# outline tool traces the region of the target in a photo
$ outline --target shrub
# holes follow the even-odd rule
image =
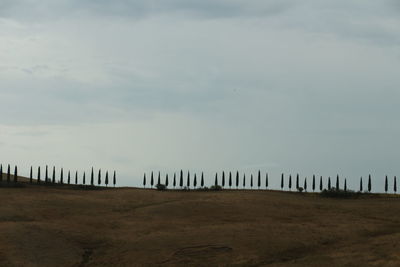
[[[337,189],[333,187],[329,190],[325,189],[319,194],[323,197],[338,198],[355,198],[359,197],[364,194],[367,194],[365,193],[352,191],[352,190],[346,190]]]
[[[157,184],[156,187],[157,190],[162,190],[160,191],[166,190],[166,185],[162,184]]]
[[[219,185],[214,185],[210,187],[210,190],[215,191],[221,191],[222,189],[223,188]]]
[[[302,193],[304,189],[303,187],[299,187],[297,188],[298,192]]]

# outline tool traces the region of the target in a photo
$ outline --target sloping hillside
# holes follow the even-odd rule
[[[357,266],[374,265],[398,266],[400,262],[400,199],[388,196],[343,200],[322,198],[317,195],[266,191],[187,192],[132,189],[85,190],[68,187],[34,185],[21,188],[0,188],[0,266],[178,266],[293,266],[321,266],[325,265],[338,266],[350,265]]]

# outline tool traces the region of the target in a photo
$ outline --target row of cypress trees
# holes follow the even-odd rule
[[[75,171],[75,176],[72,178],[70,170],[64,178],[64,170],[62,167],[60,171],[59,179],[57,179],[56,174],[56,169],[54,166],[52,172],[52,177],[49,176],[49,169],[46,165],[44,180],[43,179],[44,184],[57,184],[55,183],[64,184],[72,184],[79,185],[77,184],[86,185],[86,172],[83,173],[82,182],[83,183],[79,183],[78,175],[78,171]],[[109,173],[110,172],[106,171],[104,179],[104,184],[107,186],[112,183],[115,188],[116,182],[116,171],[113,172],[112,182],[109,178]],[[37,170],[37,174],[36,181],[37,185],[42,183],[41,176],[41,167],[39,166]],[[93,186],[95,185],[95,175],[93,166],[91,170],[90,181],[90,185]],[[102,172],[100,168],[97,177],[97,185],[102,185]],[[10,183],[11,177],[11,172],[10,174],[11,168],[9,164],[8,166],[6,176],[6,181]],[[13,182],[18,182],[18,169],[15,165],[14,173]],[[31,165],[30,172],[29,181],[31,184],[34,183],[33,179],[33,168]],[[4,166],[0,165],[0,182],[4,181],[3,180],[3,167]],[[71,180],[74,178],[74,181]]]
[[[229,187],[235,186],[239,189],[240,184],[244,187],[246,187],[246,175],[244,172],[241,183],[238,170],[234,178],[231,171],[226,177],[223,170],[221,179],[221,183],[219,183],[218,173],[215,174],[214,186]],[[187,172],[186,181],[186,185],[184,182],[184,174],[182,169],[179,174],[179,181],[175,172],[172,181],[172,185],[174,188],[178,186],[181,188],[185,187],[190,189],[191,183],[191,177],[190,172]],[[300,185],[300,178],[298,173],[294,181],[292,181],[292,175],[289,175],[287,188],[290,192],[293,189],[297,190],[301,189],[307,191],[308,187],[307,181],[307,177],[304,179],[303,186]],[[342,189],[346,192],[348,190],[347,179],[344,179],[343,187],[340,186],[340,178],[337,174],[335,186],[332,185],[332,182],[329,176],[326,189],[331,190],[333,189],[338,190]],[[150,181],[147,181],[146,173],[144,173],[143,180],[143,186],[150,185],[151,188],[159,184],[162,184],[160,171],[158,174],[157,182],[155,182],[154,172],[151,172]],[[194,174],[193,181],[193,187],[196,188],[197,186],[204,187],[204,175],[202,171],[200,178],[200,181],[198,181],[196,173]],[[317,182],[316,177],[314,174],[312,178],[311,188],[314,192],[317,188]],[[368,178],[367,188],[368,192],[372,192],[372,180],[370,174]],[[262,185],[261,171],[258,171],[257,184],[258,190]],[[282,172],[280,188],[283,190],[285,189],[285,176]],[[325,189],[322,176],[320,176],[319,183],[319,190],[321,191]],[[268,173],[265,173],[265,188],[268,189],[269,185],[269,178]],[[393,191],[397,193],[397,179],[394,175],[393,184]],[[167,188],[170,182],[168,174],[166,174],[164,184]],[[250,176],[250,187],[255,186],[253,175],[252,173]],[[386,175],[385,182],[385,192],[388,192],[388,178]],[[363,192],[363,179],[361,176],[359,191]],[[295,181],[295,185],[291,183]]]

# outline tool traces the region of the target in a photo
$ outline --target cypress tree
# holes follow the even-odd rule
[[[63,168],[61,168],[60,180],[60,184],[63,184]]]
[[[215,176],[215,181],[214,185],[217,186],[218,186],[218,173],[216,173]]]
[[[152,188],[154,184],[154,180],[153,171],[151,173],[151,179],[150,183],[151,187]]]
[[[194,177],[194,182],[193,183],[195,189],[197,186],[197,177],[195,172]]]
[[[46,164],[45,178],[45,182],[47,185],[48,181],[48,177],[49,179],[48,174],[48,167]]]
[[[253,174],[251,174],[251,179],[250,184],[252,190],[253,184]]]
[[[331,180],[329,176],[328,179],[328,190],[331,190]]]
[[[265,184],[267,190],[269,185],[268,177],[268,173],[266,173],[266,179]]]
[[[146,173],[144,173],[143,180],[143,185],[145,189],[146,186]]]
[[[239,173],[237,170],[236,175],[236,189],[238,189],[239,183]]]
[[[38,168],[37,181],[37,183],[40,184],[40,180],[41,179],[40,175],[41,177],[40,172],[40,165]]]
[[[4,181],[3,180],[3,168],[1,163],[0,165],[0,182]]]
[[[289,178],[289,184],[288,182],[289,191],[291,191],[292,185],[292,177],[290,173]]]
[[[106,171],[105,183],[106,187],[108,186],[109,182],[109,178],[108,171]]]
[[[225,185],[225,174],[223,170],[222,175],[222,187],[226,186]]]
[[[258,189],[260,189],[261,183],[261,173],[259,169],[258,174],[258,182],[257,183]]]
[[[388,189],[388,178],[386,174],[385,181],[385,193],[387,193]]]
[[[75,185],[79,184],[78,183],[78,171],[76,171],[75,174]],[[85,175],[84,176],[85,178]]]
[[[321,175],[320,177],[320,191],[324,190],[323,189],[323,180]]]
[[[173,186],[175,189],[176,185],[176,173],[174,173],[173,182]]]
[[[52,181],[53,185],[56,181],[54,180],[56,180],[55,167],[54,165],[53,167]]]
[[[183,185],[183,172],[181,169],[180,176],[180,181],[179,185],[182,189]]]
[[[190,187],[190,173],[188,170],[187,179],[187,186],[189,190]]]
[[[70,171],[68,171],[68,173],[67,184],[70,185],[71,179]]]
[[[307,191],[307,177],[305,177],[304,184],[304,190]]]
[[[232,185],[232,174],[233,173],[229,172],[229,185],[230,189]]]
[[[347,191],[347,180],[345,177],[344,190],[345,191]]]
[[[339,175],[337,175],[336,184],[336,190],[337,190],[341,189],[339,187]]]
[[[297,174],[296,179],[296,190],[300,189],[299,188],[299,174]]]
[[[157,185],[160,185],[161,183],[161,177],[160,172],[159,170],[158,175]]]
[[[168,173],[166,175],[165,185],[167,188],[169,184]]]
[[[244,172],[243,177],[243,188],[247,187],[246,186],[246,177]]]
[[[33,181],[33,168],[31,165],[30,172],[30,182],[32,185]]]
[[[14,183],[17,183],[18,179],[18,175],[17,166],[15,166],[14,173]]]
[[[370,193],[372,188],[371,181],[371,175],[369,175],[368,186],[368,190]]]
[[[94,184],[94,170],[92,166],[91,174],[91,178],[90,185],[93,186]]]
[[[115,188],[116,182],[116,171],[114,171],[113,178],[113,185]]]
[[[285,189],[284,188],[284,175],[282,172],[281,177],[281,190]]]
[[[7,176],[7,183],[9,183],[11,179],[11,171],[10,166],[8,163]]]
[[[101,185],[101,169],[99,169],[98,176],[98,185]]]
[[[363,187],[362,176],[360,179],[360,192],[364,191],[363,190]]]
[[[393,190],[396,194],[397,190],[397,180],[395,175],[394,178],[394,185]]]
[[[313,175],[312,187],[313,193],[315,190],[315,175]]]
[[[201,178],[201,186],[203,189],[204,185],[204,175],[202,171]]]
[[[85,177],[86,179],[85,171],[84,171],[82,184],[85,185],[86,180]]]

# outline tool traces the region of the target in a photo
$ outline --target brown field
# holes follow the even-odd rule
[[[400,198],[384,195],[359,199],[327,199],[314,194],[287,193],[271,191],[243,191],[197,192],[161,191],[125,188],[104,190],[85,190],[56,186],[34,186],[22,188],[0,188],[0,266],[268,266],[400,266]]]

